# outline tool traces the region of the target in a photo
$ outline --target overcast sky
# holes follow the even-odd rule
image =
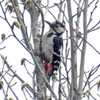
[[[22,58],[28,58],[28,60],[32,61],[32,60],[29,54],[20,45],[13,37],[10,37],[10,38],[0,45],[0,48],[5,47],[6,47],[4,50],[0,50],[0,54],[2,54],[6,56],[7,56],[9,64],[13,66],[13,67],[17,72],[18,74],[19,72],[22,78],[23,76],[25,81],[26,79],[26,82],[31,83],[31,78],[27,75],[25,74],[26,72],[24,68],[20,64]],[[100,55],[95,52],[91,47],[87,45],[86,60],[86,62],[85,69],[88,70],[92,67],[90,66],[95,66],[99,64],[100,64]],[[89,33],[88,37],[88,41],[99,51],[100,51],[100,30],[97,31]],[[0,19],[0,34],[5,33],[6,35],[6,36],[10,34],[11,32],[8,26],[5,22],[6,21],[4,21]],[[98,9],[93,16],[95,21],[94,20],[92,24],[96,23],[98,19],[99,21],[100,17],[100,9],[99,9]],[[28,13],[26,11],[26,15],[25,15],[27,20],[26,21],[27,27],[28,25],[28,30],[30,29],[29,26],[30,28],[29,24],[30,26],[30,21]],[[48,17],[48,12],[45,16],[45,19],[47,19],[52,22],[51,20],[55,20],[51,17]],[[17,33],[19,38],[21,37],[20,33],[21,32],[17,30],[16,33],[16,35]],[[32,68],[33,69],[31,65],[29,65],[30,67],[30,72],[32,72]],[[94,95],[98,94],[97,93],[97,91],[94,91]],[[2,98],[4,98],[0,96],[0,98],[0,100],[4,100]],[[22,99],[22,95],[21,96],[20,100],[23,100],[25,99]],[[18,89],[16,86],[15,90],[18,91],[17,89]],[[21,93],[18,92],[18,95],[20,95]],[[0,10],[0,16],[1,14],[1,8]],[[8,14],[8,16],[10,20],[10,16]],[[3,91],[0,91],[0,94],[1,95],[1,93]],[[100,8],[100,2],[99,4],[99,8]],[[49,0],[52,1],[56,1],[54,0]],[[54,12],[57,12],[55,9]],[[0,65],[2,66],[1,62]],[[99,100],[100,98],[96,99]],[[20,82],[19,85],[21,85]],[[60,0],[55,0],[58,1]],[[1,67],[0,69],[1,71]],[[20,71],[19,69],[20,67]],[[29,98],[28,100],[30,100]],[[85,98],[84,100],[86,100]]]

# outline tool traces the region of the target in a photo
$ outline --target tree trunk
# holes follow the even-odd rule
[[[78,93],[79,91],[78,100],[81,100],[82,92],[83,86],[82,88],[83,84],[84,70],[85,58],[86,48],[87,34],[87,12],[88,4],[88,0],[84,0],[84,5],[83,18],[83,27],[84,31],[83,44],[81,53],[81,57],[80,70],[79,82]]]
[[[72,15],[71,4],[71,0],[67,0],[68,13],[69,21],[70,34],[71,40],[71,71],[72,69],[71,73],[72,77],[71,81],[70,94],[70,100],[77,100],[77,96],[76,92],[77,88],[77,62],[76,55],[77,57],[76,52],[76,43],[74,31],[73,26],[73,20]]]
[[[40,13],[38,7],[36,7],[36,5],[34,5],[34,2],[32,6],[29,10],[29,11],[31,19],[31,32],[33,40],[34,47],[34,51],[37,51],[37,43],[39,43],[39,41],[37,42],[36,40],[40,39],[38,38],[38,34],[40,34],[38,30],[38,20]],[[45,83],[41,74],[37,66],[35,67],[36,77],[37,89],[38,97],[37,95],[37,100],[45,100],[45,96],[46,98],[45,93],[45,87],[46,89]],[[38,61],[37,61],[41,67],[43,67],[41,60],[41,58],[39,56],[35,55]],[[42,1],[38,0],[34,0],[35,4],[37,1],[37,4],[39,7],[39,3]],[[40,68],[42,69],[44,68]]]

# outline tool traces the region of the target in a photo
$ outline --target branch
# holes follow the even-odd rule
[[[81,57],[80,70],[79,82],[78,91],[80,93],[82,93],[83,80],[84,74],[84,70],[85,58],[86,48],[87,34],[87,14],[88,4],[88,0],[84,0],[84,6],[83,19],[83,25],[84,31],[84,35],[83,40],[84,38],[83,43],[81,54]],[[78,100],[82,99],[81,98],[81,95],[79,95],[78,98]],[[86,40],[86,41],[85,42],[85,40]]]
[[[82,37],[81,37],[93,50],[100,55],[100,52],[90,43]]]
[[[89,80],[98,70],[100,66],[100,64],[94,68],[92,68],[88,75],[87,79],[83,88],[83,90],[84,90]]]
[[[29,44],[28,36],[26,26],[25,26],[23,18],[20,10],[18,5],[18,1],[16,0],[11,0],[11,2],[13,6],[15,13],[17,17],[18,22],[20,23],[20,27],[22,32],[22,35],[24,39],[26,45],[28,49],[30,49]]]
[[[14,37],[21,45],[21,46],[25,48],[25,50],[29,52],[29,49],[18,39],[13,30],[11,27],[12,27],[9,22],[7,18],[6,14],[1,3],[0,4],[1,8],[4,15],[4,16],[3,20],[7,22],[7,23],[10,28],[13,35],[10,36],[14,36]],[[8,35],[8,37],[9,37],[9,36]]]
[[[96,30],[96,27],[98,28],[100,28],[100,26],[98,27],[97,26],[100,24],[100,19],[96,24],[86,31],[88,31],[88,33],[92,31]]]
[[[12,72],[17,79],[20,80],[21,83],[25,83],[25,81],[14,72],[9,65],[5,58],[1,55],[0,55],[2,59],[6,65],[8,69]],[[30,92],[34,93],[34,91],[30,85],[28,84],[27,83],[27,87],[30,91]]]
[[[11,91],[15,97],[17,99],[15,100],[19,100],[19,99],[13,90],[10,85],[4,77],[3,78],[6,83],[8,87]],[[6,93],[6,95],[7,95],[7,94]]]
[[[92,21],[93,14],[97,7],[97,5],[99,2],[99,0],[97,0],[94,7],[91,12],[90,15],[89,21],[87,25],[87,28],[89,26]],[[94,1],[95,1],[96,0],[94,0]]]

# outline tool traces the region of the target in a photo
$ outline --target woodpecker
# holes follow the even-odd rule
[[[64,33],[65,29],[65,25],[58,21],[56,21],[52,23],[51,23],[47,21],[45,22],[50,26],[50,30],[43,36],[42,41],[42,49],[44,56],[44,64],[46,73],[50,76],[52,76],[53,73],[59,69],[59,67],[61,60],[61,56],[60,58],[61,52],[61,48],[63,47],[63,43],[62,34]]]

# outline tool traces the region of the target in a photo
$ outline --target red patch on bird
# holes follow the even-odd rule
[[[44,64],[45,72],[48,74],[52,73],[53,69],[53,65],[49,63],[46,63]]]

